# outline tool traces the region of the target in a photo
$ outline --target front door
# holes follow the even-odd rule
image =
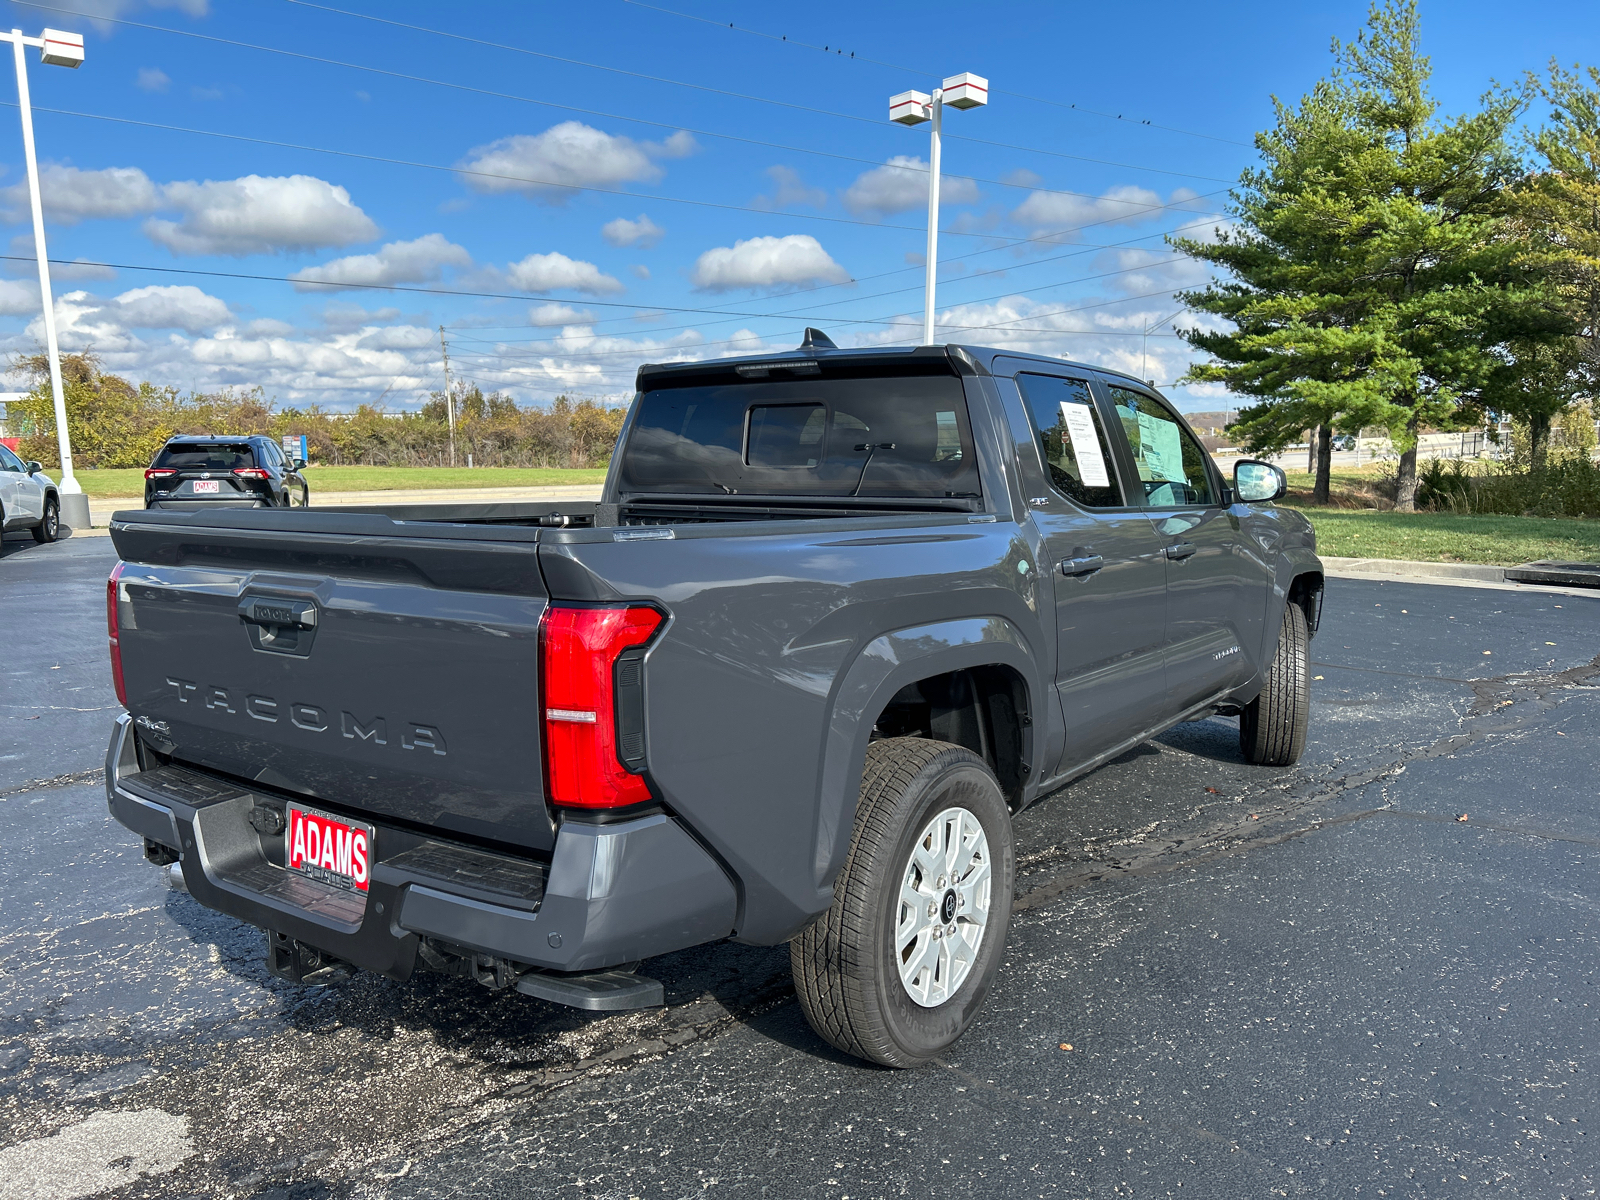
[[[1066,771],[1159,722],[1164,690],[1163,644],[1166,612],[1164,544],[1141,506],[1127,502],[1144,498],[1125,491],[1125,470],[1112,450],[1102,413],[1085,378],[1023,371],[1015,377],[1036,433],[1048,481],[1047,494],[1030,499],[1048,558],[1039,565],[1052,569],[1057,631],[1057,684],[1065,720],[1065,745],[1058,769]]]
[[[1174,714],[1250,679],[1257,672],[1264,604],[1260,601],[1271,584],[1268,568],[1258,555],[1248,553],[1237,516],[1223,501],[1221,482],[1202,446],[1179,417],[1157,397],[1108,379],[1108,393],[1127,438],[1146,511],[1167,558],[1166,685]]]
[[[31,523],[42,516],[42,489],[29,477],[24,463],[5,446],[0,445],[0,505],[4,511],[3,522],[9,526],[24,521]]]

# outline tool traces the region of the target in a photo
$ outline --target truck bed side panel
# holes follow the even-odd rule
[[[671,613],[670,622],[647,658],[646,691],[649,770],[669,808],[686,820],[732,869],[744,889],[739,937],[754,942],[781,941],[828,905],[832,880],[817,878],[817,846],[836,844],[838,831],[820,827],[824,821],[853,823],[860,763],[849,777],[849,795],[823,797],[823,763],[837,690],[848,667],[874,639],[891,630],[972,617],[1001,616],[1023,629],[1039,631],[1036,573],[1015,525],[918,516],[893,525],[882,520],[819,531],[820,521],[751,527],[679,527],[675,540],[613,542],[607,531],[549,535],[540,544],[547,578],[557,599],[658,599]],[[1028,682],[1035,695],[1047,694],[1037,679]]]

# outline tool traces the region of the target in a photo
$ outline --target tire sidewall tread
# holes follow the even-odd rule
[[[981,758],[962,747],[917,737],[880,740],[869,745],[851,845],[835,884],[834,902],[826,913],[791,942],[791,962],[803,1011],[818,1033],[837,1048],[887,1067],[914,1067],[939,1055],[965,1031],[976,1017],[1003,956],[1015,883],[1015,860],[1008,807],[993,773]],[[978,956],[957,994],[935,1009],[918,1006],[905,991],[893,953],[892,933],[903,872],[913,844],[936,814],[953,805],[968,809],[983,824],[991,860],[991,905]]]

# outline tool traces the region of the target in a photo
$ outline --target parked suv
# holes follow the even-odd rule
[[[0,445],[0,530],[29,529],[38,543],[54,542],[58,537],[60,508],[56,484],[43,470],[42,465],[36,461],[23,462],[5,446]]]
[[[309,506],[309,487],[300,472],[307,464],[300,458],[290,459],[272,438],[263,436],[219,437],[208,435],[178,435],[167,442],[145,474],[145,508],[187,509],[214,506],[242,508]]]

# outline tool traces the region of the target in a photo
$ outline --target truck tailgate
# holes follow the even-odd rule
[[[538,529],[396,521],[384,516],[293,511],[281,513],[117,514],[112,537],[125,564],[118,585],[121,656],[129,706],[146,741],[174,758],[311,798],[336,808],[543,851],[553,846],[554,830],[543,793],[538,688],[538,625],[547,603],[537,564]]]

